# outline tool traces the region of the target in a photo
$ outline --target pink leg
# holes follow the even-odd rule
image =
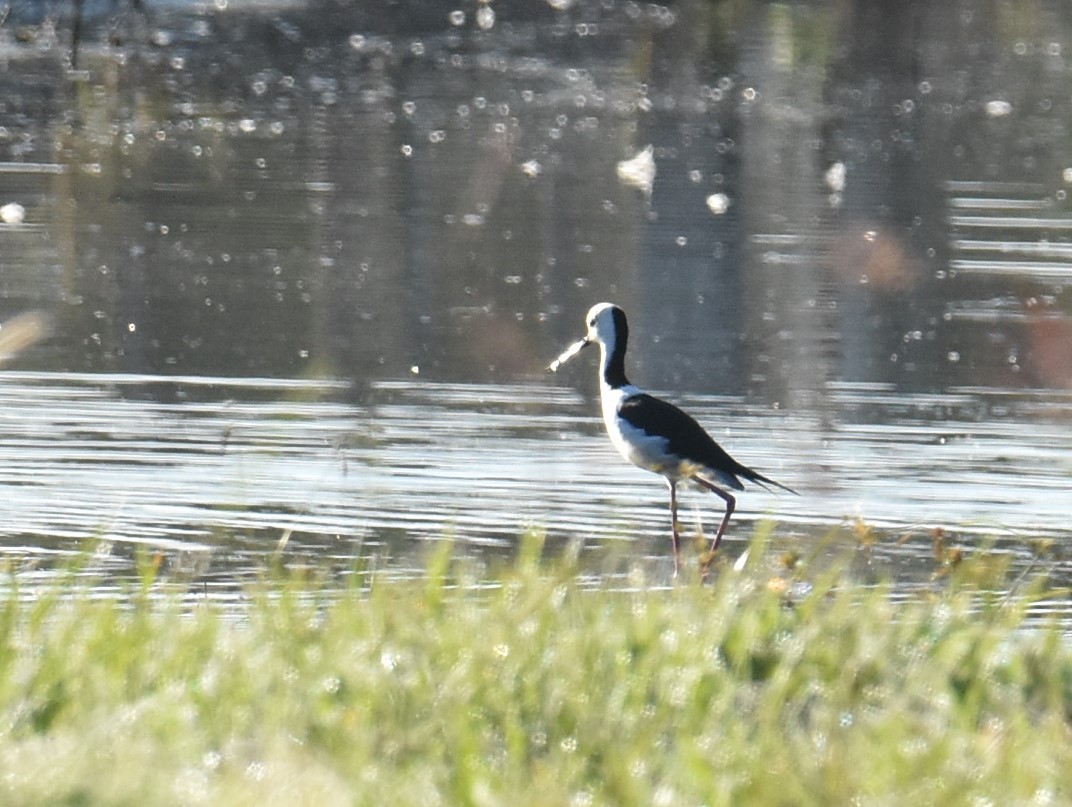
[[[693,480],[717,495],[725,501],[726,505],[726,510],[722,521],[712,543],[709,555],[713,557],[718,547],[732,515],[735,509],[735,497],[707,481],[698,477],[692,477]]]
[[[668,478],[666,479],[670,494],[670,508],[672,527],[672,542],[674,557],[674,577],[678,577],[679,565],[679,548],[680,540],[678,530],[676,488],[676,482]]]

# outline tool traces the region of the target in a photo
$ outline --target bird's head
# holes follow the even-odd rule
[[[603,344],[610,344],[619,339],[626,327],[626,318],[623,310],[615,304],[605,302],[594,305],[588,312],[586,316],[587,332],[585,339],[588,343],[595,342]]]

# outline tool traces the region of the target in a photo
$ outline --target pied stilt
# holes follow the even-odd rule
[[[553,372],[591,343],[598,343],[601,348],[600,383],[603,418],[610,438],[622,456],[640,468],[662,475],[669,487],[675,576],[678,572],[680,540],[677,517],[677,483],[690,479],[723,499],[727,509],[701,569],[706,573],[734,511],[737,499],[724,488],[743,490],[742,478],[764,487],[772,485],[791,493],[795,491],[737,462],[690,416],[674,405],[643,392],[628,381],[623,368],[629,329],[622,308],[608,302],[592,306],[587,315],[587,335],[561,354],[548,368]]]

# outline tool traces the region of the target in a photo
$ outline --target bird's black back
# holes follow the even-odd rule
[[[621,400],[618,410],[619,415],[635,426],[649,433],[663,434],[667,438],[669,450],[680,457],[728,475],[729,479],[722,480],[736,489],[743,490],[743,486],[736,476],[760,484],[767,483],[791,492],[796,492],[735,461],[706,431],[695,419],[673,404],[645,393],[640,393]]]

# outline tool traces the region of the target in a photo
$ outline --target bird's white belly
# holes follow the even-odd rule
[[[656,473],[662,473],[675,470],[676,463],[672,462],[667,450],[667,440],[661,437],[653,436],[631,426],[628,422],[616,417],[614,425],[608,424],[608,431],[615,446],[623,457],[637,466]]]
[[[603,419],[612,442],[619,452],[626,460],[643,469],[669,477],[675,480],[689,475],[689,470],[682,467],[680,458],[670,453],[668,440],[664,437],[650,434],[636,427],[618,415],[618,406],[622,399],[639,392],[636,388],[630,386],[618,389],[604,388],[601,397]]]

